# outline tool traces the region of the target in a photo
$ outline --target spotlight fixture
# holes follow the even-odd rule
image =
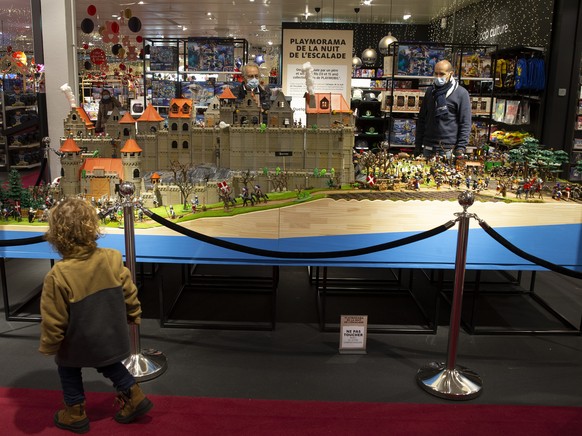
[[[406,14],[402,16],[403,20],[407,20],[411,18],[413,16],[410,14]]]
[[[321,8],[319,7],[315,7],[314,9],[316,13],[319,13],[321,10]]]

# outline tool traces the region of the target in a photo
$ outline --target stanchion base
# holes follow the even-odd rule
[[[139,382],[147,381],[155,378],[163,374],[167,368],[167,359],[163,353],[152,349],[144,350],[139,354],[133,354],[123,361],[124,364],[129,371],[135,378]]]
[[[438,397],[451,400],[468,400],[476,398],[482,392],[482,381],[479,375],[467,368],[458,365],[452,370],[448,369],[445,363],[432,362],[420,369],[417,374],[417,381],[422,388],[429,393]]]

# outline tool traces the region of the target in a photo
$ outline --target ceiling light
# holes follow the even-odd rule
[[[360,5],[370,6],[372,4],[372,0],[361,0]]]
[[[406,20],[410,19],[412,15],[410,14],[405,14],[404,16],[403,14],[403,19]]]
[[[269,45],[273,45],[273,42],[272,41],[268,41],[267,44]]]
[[[211,16],[213,14],[211,12],[207,12],[207,16]]]

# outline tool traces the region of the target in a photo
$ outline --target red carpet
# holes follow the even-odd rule
[[[443,404],[367,403],[249,400],[180,397],[149,395],[155,406],[150,413],[133,424],[123,425],[113,421],[113,394],[90,392],[87,396],[87,409],[91,424],[90,435],[198,435],[243,436],[332,435],[336,436],[351,435],[418,435],[477,436],[504,435],[521,436],[556,435],[565,436],[582,434],[582,408],[565,407],[479,405],[454,402]],[[53,427],[52,415],[61,403],[61,393],[57,391],[0,388],[0,435],[60,435],[73,434]]]

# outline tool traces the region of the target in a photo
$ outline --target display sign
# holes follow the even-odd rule
[[[275,156],[282,157],[288,157],[293,155],[292,151],[276,151],[275,154]]]
[[[368,319],[367,315],[342,315],[340,325],[340,343],[339,350],[340,354],[366,354],[367,324]]]
[[[346,101],[350,101],[351,88],[350,83],[352,64],[353,30],[293,29],[283,29],[283,62],[282,87],[286,96],[291,97],[290,105],[294,111],[294,117],[296,121],[301,121],[304,126],[306,121],[305,106],[305,93],[333,93],[342,94]],[[305,67],[310,64],[308,72]]]
[[[187,45],[188,69],[190,71],[221,72],[232,72],[235,68],[234,40],[218,38],[189,38]]]

